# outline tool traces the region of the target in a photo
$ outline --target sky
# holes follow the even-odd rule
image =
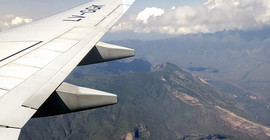
[[[116,34],[121,37],[138,38],[142,37],[147,38],[147,37],[157,38],[161,36],[168,36],[204,33],[213,33],[221,31],[239,30],[243,31],[258,30],[270,25],[270,0],[137,0],[124,17],[112,27],[112,29],[109,33],[111,37],[107,35],[107,38],[115,37]],[[82,4],[87,2],[90,0],[66,0],[63,4],[63,0],[48,0],[44,1],[40,0],[29,0],[25,1],[19,0],[0,0],[0,31],[6,30],[27,23],[61,12]]]

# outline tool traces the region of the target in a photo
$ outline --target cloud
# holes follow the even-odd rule
[[[20,17],[15,17],[13,20],[12,18],[11,25],[15,25],[15,26],[27,23],[32,22],[32,19]]]
[[[237,30],[243,30],[243,31],[260,29],[266,26],[270,25],[270,0],[207,0],[209,1],[198,6],[180,6],[178,7],[174,6],[170,9],[165,10],[155,7],[148,7],[139,13],[135,15],[131,15],[130,19],[120,23],[112,28],[112,32],[127,31],[140,32],[144,33],[155,32],[170,34],[178,34],[201,33],[211,33],[220,31]]]
[[[20,16],[16,16],[13,14],[4,14],[0,12],[0,31],[4,31],[17,26],[32,22],[32,19],[26,17]]]
[[[145,24],[147,24],[148,20],[151,16],[152,17],[162,16],[160,15],[164,14],[164,10],[163,10],[159,8],[154,7],[148,8],[148,7],[146,8],[142,11],[140,12],[136,18],[136,21],[141,21]]]

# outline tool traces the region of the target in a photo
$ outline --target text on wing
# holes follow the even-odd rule
[[[101,9],[103,6],[106,6],[104,5],[92,5],[80,11],[80,13],[76,15],[72,15],[69,17],[68,17],[62,21],[67,21],[78,22],[85,18],[86,18],[85,15],[90,13],[94,13]]]

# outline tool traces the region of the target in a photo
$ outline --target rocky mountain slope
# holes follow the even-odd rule
[[[270,101],[270,96],[269,92],[270,88],[270,65],[269,61],[270,51],[269,45],[270,41],[270,28],[259,31],[251,31],[247,32],[235,31],[226,31],[209,34],[196,34],[182,35],[172,38],[153,40],[130,40],[112,41],[111,43],[130,47],[136,49],[136,57],[139,58],[143,57],[155,64],[170,62],[201,75],[201,76],[213,79],[223,80],[229,83],[233,83],[246,89],[255,92],[254,95],[263,97],[262,101],[264,101],[265,107]]]

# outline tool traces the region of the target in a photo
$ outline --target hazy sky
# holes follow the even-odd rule
[[[115,31],[127,31],[142,32],[146,33],[151,32],[155,32],[167,34],[179,34],[202,33],[212,33],[220,31],[235,30],[254,30],[263,28],[270,25],[270,0],[208,0],[207,2],[199,4],[193,5],[178,5],[174,4],[172,8],[152,7],[148,7],[136,15],[130,16],[130,19],[119,24],[112,29]]]
[[[129,33],[144,34],[151,34],[174,35],[195,33],[212,33],[220,31],[235,30],[255,30],[263,28],[270,25],[270,0],[137,0],[131,8],[129,12],[113,27],[111,33],[119,34],[120,33],[125,34]],[[61,12],[82,4],[88,2],[89,0],[31,0],[21,1],[23,0],[0,0],[0,30],[4,30],[42,18]]]

